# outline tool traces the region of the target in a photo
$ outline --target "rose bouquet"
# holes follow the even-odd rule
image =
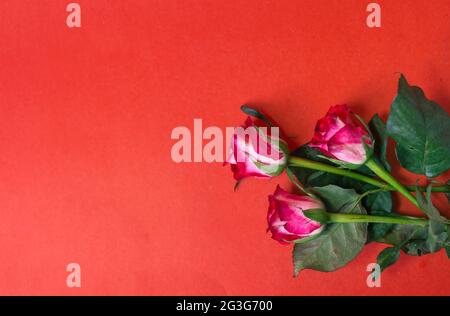
[[[397,261],[401,252],[414,256],[429,254],[444,249],[450,258],[450,221],[441,215],[432,202],[432,194],[443,193],[449,198],[450,182],[440,184],[434,178],[450,170],[450,117],[439,105],[428,99],[420,88],[409,85],[405,77],[401,75],[398,86],[398,93],[393,102],[386,125],[376,113],[368,124],[345,104],[331,107],[326,116],[317,121],[312,141],[290,152],[287,143],[279,136],[279,132],[263,114],[247,106],[240,107],[249,116],[243,127],[236,129],[231,141],[230,154],[228,160],[238,185],[245,177],[270,178],[280,175],[284,170],[298,191],[290,193],[277,186],[274,194],[269,196],[268,229],[274,239],[282,244],[293,244],[294,276],[298,275],[301,270],[310,269],[329,272],[341,268],[355,258],[365,245],[373,241],[390,245],[376,257],[382,271]],[[399,182],[392,174],[387,155],[389,137],[396,142],[396,156],[402,167],[416,174],[425,176],[429,184],[425,186],[407,186]],[[396,193],[401,194],[415,207],[424,213],[423,218],[400,215],[393,211],[392,195]],[[258,127],[251,117],[261,120],[271,128],[269,133],[266,127]]]

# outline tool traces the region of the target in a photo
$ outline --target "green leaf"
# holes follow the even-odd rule
[[[430,243],[429,230],[430,230],[428,226],[424,227],[420,227],[413,225],[395,225],[385,236],[375,241],[396,246],[401,245],[401,250],[407,254],[413,256],[419,256],[428,254],[434,252],[430,247],[433,243]]]
[[[307,269],[311,269],[319,271],[334,271],[344,266],[355,258],[364,246],[367,235],[367,223],[334,223],[326,226],[325,230],[321,233],[319,237],[305,243],[295,244],[293,251],[294,275],[297,276],[301,270]],[[333,185],[329,185],[324,187],[314,189],[314,191],[322,200],[325,203],[327,211],[333,213],[342,213],[365,214],[365,210],[359,202],[359,196],[353,189],[343,189]]]
[[[383,121],[376,113],[369,122],[369,127],[373,137],[375,140],[375,144],[374,153],[375,155],[386,170],[389,171],[392,169],[387,159],[387,151],[388,137],[385,123]]]
[[[434,206],[431,200],[431,190],[432,186],[430,185],[429,185],[426,190],[425,198],[419,188],[420,187],[416,187],[416,199],[420,207],[426,214],[428,218],[443,223],[446,219],[442,217],[439,212]]]
[[[400,257],[400,250],[396,247],[390,247],[386,248],[382,251],[380,253],[377,257],[377,262],[380,266],[381,271],[383,271],[388,267],[397,262]]]
[[[401,74],[398,87],[398,93],[392,104],[390,114],[387,123],[387,132],[396,142],[396,153],[401,165],[410,171],[417,174],[423,174],[429,177],[434,177],[446,171],[450,168],[450,118],[447,112],[442,109],[438,104],[426,98],[422,89],[409,85],[405,77]]]
[[[438,210],[433,206],[431,199],[431,184],[427,189],[425,197],[424,197],[417,187],[416,190],[416,198],[420,207],[427,215],[429,219],[428,232],[428,236],[426,240],[426,244],[431,253],[437,252],[446,245],[446,243],[448,236],[446,225],[444,224],[445,220],[440,214]]]
[[[430,221],[429,235],[426,241],[429,249],[431,253],[438,252],[441,248],[445,247],[448,236],[446,231],[442,224]]]
[[[428,244],[426,239],[422,240],[418,239],[420,240],[414,240],[407,243],[402,247],[402,249],[406,254],[414,256],[420,256],[431,253],[431,251]]]
[[[395,245],[399,244],[406,240],[426,240],[428,233],[428,227],[419,227],[415,225],[395,225],[386,235],[376,241],[380,242]]]
[[[364,200],[364,205],[366,209],[370,215],[377,215],[384,216],[392,212],[392,196],[391,192],[382,191],[377,193],[368,195]],[[369,226],[369,233],[368,242],[377,240],[381,238],[391,230],[394,226],[394,224],[376,223],[370,223]]]
[[[404,252],[409,255],[415,256],[419,256],[427,254],[431,252],[428,245],[427,241],[428,235],[428,227],[422,227],[414,225],[395,225],[385,236],[377,241],[395,246],[400,249]]]
[[[374,212],[381,213],[379,212],[387,213],[391,213],[392,211],[392,196],[390,192],[385,191],[381,191],[376,193],[368,195],[365,206],[370,209]]]

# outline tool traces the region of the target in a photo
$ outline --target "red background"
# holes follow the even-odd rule
[[[226,127],[240,124],[245,117],[239,110],[240,104],[249,103],[269,114],[292,139],[292,146],[302,144],[310,138],[316,120],[334,103],[347,103],[367,120],[377,111],[385,119],[396,90],[397,72],[404,72],[410,82],[422,86],[428,96],[450,110],[450,1],[377,1],[382,6],[382,28],[372,30],[366,26],[366,6],[370,1],[348,0],[317,1],[207,0],[79,0],[82,11],[82,28],[70,30],[66,25],[66,5],[71,1],[43,0],[39,1],[13,0],[0,2],[0,294],[157,294],[262,295],[351,294],[362,295],[399,294],[450,294],[449,262],[444,252],[419,258],[402,256],[399,262],[383,274],[381,289],[368,288],[366,266],[373,261],[383,245],[370,245],[349,265],[334,273],[303,271],[298,279],[293,279],[290,249],[276,243],[265,233],[267,198],[277,183],[290,188],[286,176],[267,181],[248,180],[234,194],[232,174],[218,163],[174,163],[170,156],[172,128],[179,126],[193,127],[193,118],[202,118],[204,126]],[[77,261],[81,266],[82,288],[76,289],[66,287],[66,264]],[[396,203],[397,210],[419,215],[406,203]],[[403,171],[400,175],[403,181],[414,183],[415,177]],[[439,205],[449,208],[442,198]]]

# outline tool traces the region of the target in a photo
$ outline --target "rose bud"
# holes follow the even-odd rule
[[[235,178],[238,182],[246,177],[270,178],[281,174],[287,165],[288,153],[288,147],[286,143],[278,137],[279,132],[277,127],[272,127],[270,136],[266,133],[267,127],[260,128],[256,126],[251,118],[248,117],[243,127],[236,128],[232,137],[230,147],[230,154],[227,161],[231,166]]]
[[[272,238],[283,244],[296,240],[315,235],[321,232],[324,226],[317,222],[312,220],[305,216],[304,212],[311,210],[324,210],[325,208],[320,200],[307,196],[291,194],[277,186],[277,188],[274,194],[269,196],[268,225],[269,225],[268,229],[272,234]]]
[[[347,105],[337,105],[330,108],[326,116],[318,121],[315,128],[315,133],[309,146],[317,149],[336,163],[352,168],[358,167],[363,164],[369,159],[373,152],[373,145],[374,141],[369,131],[361,119],[351,112]]]

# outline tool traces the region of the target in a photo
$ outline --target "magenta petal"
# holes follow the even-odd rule
[[[303,220],[293,221],[289,221],[285,226],[286,230],[300,236],[308,236],[316,230],[320,228],[321,226],[320,224],[316,222],[306,218],[301,219]]]
[[[324,206],[321,201],[307,196],[302,196],[289,193],[277,186],[275,193],[269,197],[269,208],[267,217],[269,230],[272,232],[272,238],[284,243],[288,241],[291,241],[313,235],[319,232],[322,228],[320,224],[311,220],[304,215],[303,211],[314,209],[324,209]]]
[[[278,143],[274,139],[270,139],[268,135],[261,129],[256,128],[252,119],[248,117],[244,126],[236,130],[231,141],[229,153],[227,160],[234,174],[234,178],[238,181],[246,177],[269,178],[279,175],[283,170],[286,165],[287,161],[286,155]]]
[[[367,145],[371,146],[373,142],[368,132],[351,111],[347,105],[335,105],[329,109],[325,117],[321,119],[317,122],[314,135],[309,146],[320,151],[325,155],[340,161],[355,164],[359,164],[364,163],[367,157],[364,146],[362,145],[363,140]],[[367,136],[364,140],[362,136]]]
[[[366,152],[362,142],[363,142],[362,138],[365,134],[365,131],[360,127],[353,127],[349,125],[339,131],[329,142],[329,149],[330,153],[338,159],[345,162],[356,164],[360,164],[365,162],[366,158]]]

